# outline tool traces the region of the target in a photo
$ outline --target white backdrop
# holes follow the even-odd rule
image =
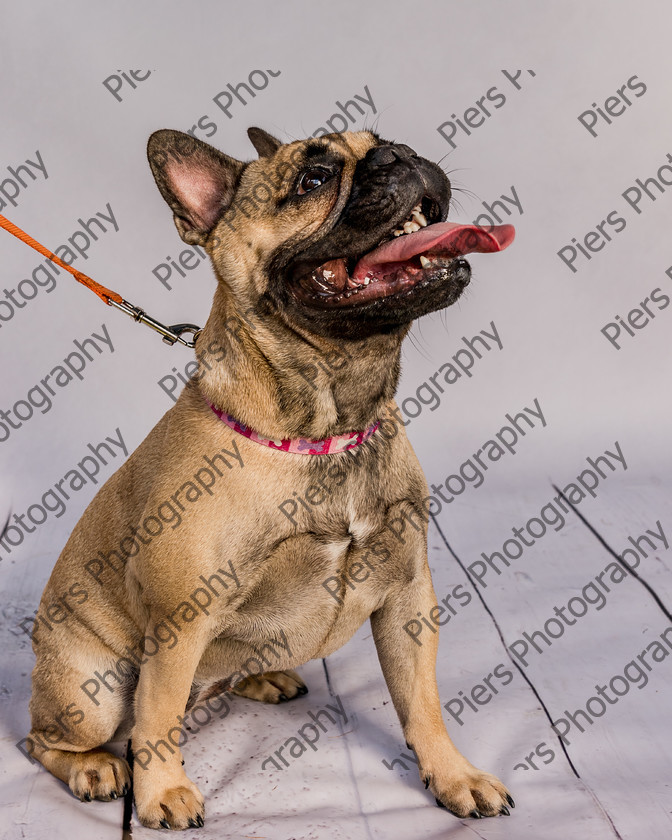
[[[594,458],[619,443],[628,468],[608,479],[620,489],[611,505],[603,496],[582,508],[595,526],[614,520],[608,539],[626,541],[628,511],[647,526],[664,517],[670,495],[670,386],[672,147],[670,7],[661,2],[439,2],[235,3],[46,3],[41,0],[3,12],[0,165],[0,212],[54,250],[88,223],[98,239],[78,234],[75,266],[167,323],[204,323],[215,286],[206,261],[159,282],[184,249],[145,162],[147,135],[162,126],[186,130],[243,160],[254,156],[245,128],[255,124],[288,141],[327,127],[359,129],[375,125],[382,136],[408,144],[449,171],[457,198],[451,219],[473,222],[498,198],[499,221],[515,224],[517,239],[504,254],[472,256],[473,281],[458,306],[422,319],[405,345],[399,398],[409,419],[418,409],[418,387],[493,322],[500,341],[433,402],[430,398],[407,428],[431,484],[444,482],[514,415],[539,402],[547,426],[537,425],[488,471],[482,487],[468,486],[443,518],[444,532],[481,534],[467,562],[502,544],[514,516],[505,513],[491,539],[487,530],[512,494],[521,494],[520,520],[528,519],[551,494],[551,481],[563,488]],[[164,345],[157,336],[104,304],[63,272],[47,275],[42,257],[0,230],[2,261],[0,290],[0,418],[0,517],[24,513],[108,436],[120,440],[107,464],[83,462],[98,473],[29,533],[17,526],[0,549],[0,584],[5,593],[7,744],[24,735],[31,655],[16,622],[36,609],[42,586],[73,525],[101,483],[173,403],[157,382],[188,363],[193,351]],[[55,390],[51,406],[26,407],[31,389],[93,335],[82,376]],[[13,759],[12,780],[38,771]],[[595,651],[611,639],[606,621]]]

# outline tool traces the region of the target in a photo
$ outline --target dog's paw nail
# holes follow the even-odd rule
[[[197,817],[198,828],[199,827],[203,827],[204,825],[204,818],[203,816],[199,814]]]
[[[405,742],[406,747],[410,750],[414,749],[413,748],[408,742]]]
[[[448,810],[444,804],[437,798],[435,798],[436,805],[440,808]]]
[[[118,793],[117,795],[116,791],[112,791],[110,794],[111,799],[116,800],[118,797]]]
[[[89,792],[85,793],[83,797],[83,801],[87,802],[91,802],[93,800]]]
[[[166,819],[161,819],[159,822],[159,823],[163,828],[168,829],[170,828],[170,826]]]
[[[510,816],[510,812],[508,808],[506,806],[502,806],[500,813],[502,815]]]
[[[185,762],[185,761],[183,758],[181,761],[181,765],[184,766]]]
[[[188,823],[188,827],[191,828],[199,827],[198,823],[195,819],[191,818],[189,818]]]
[[[125,797],[127,794],[129,790],[129,785],[127,784],[125,784],[121,792],[121,795]]]
[[[304,685],[304,686],[299,687],[298,692],[299,695],[302,696],[308,693],[308,687]]]
[[[279,695],[279,701],[282,702],[288,701],[288,697],[283,693]]]
[[[515,803],[512,797],[508,794],[507,794],[506,798],[508,803],[511,808],[515,808]]]
[[[475,809],[468,815],[472,818],[476,819],[480,819],[483,817],[482,816],[479,811]]]
[[[428,775],[423,781],[425,786],[425,789],[428,789],[431,779]]]

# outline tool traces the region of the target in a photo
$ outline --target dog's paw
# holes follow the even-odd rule
[[[123,796],[127,793],[131,778],[130,770],[125,760],[103,750],[97,750],[74,755],[69,778],[69,786],[72,792],[81,800],[87,802],[95,799],[105,801],[113,800]]]
[[[185,785],[165,789],[160,795],[144,798],[141,802],[136,795],[136,809],[140,822],[148,828],[163,828],[177,830],[204,826],[204,799],[197,787],[185,777]]]
[[[261,675],[248,677],[235,685],[232,690],[234,694],[258,701],[275,704],[287,701],[306,694],[309,690],[297,673],[291,669],[285,671],[269,672]]]
[[[477,818],[510,814],[508,806],[515,807],[515,803],[507,789],[497,777],[479,770],[468,764],[457,772],[443,771],[435,774],[429,773],[422,776],[426,787],[430,788],[435,797],[438,806],[445,808],[460,818],[472,817]]]

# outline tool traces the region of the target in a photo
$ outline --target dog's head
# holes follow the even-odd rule
[[[387,142],[371,132],[334,134],[283,145],[261,129],[252,128],[247,132],[260,158],[245,164],[186,134],[165,129],[151,135],[147,152],[158,187],[173,211],[178,232],[187,243],[204,245],[212,256],[220,281],[228,287],[240,311],[275,311],[288,326],[329,338],[364,339],[374,335],[406,330],[415,318],[455,303],[470,279],[470,267],[463,254],[475,251],[496,251],[508,246],[514,234],[509,225],[487,230],[447,222],[451,193],[450,182],[439,166],[419,156],[406,145]]]

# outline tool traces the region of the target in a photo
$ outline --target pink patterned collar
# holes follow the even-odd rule
[[[311,455],[331,454],[341,452],[356,447],[370,438],[380,426],[378,421],[363,432],[355,432],[348,434],[336,436],[324,440],[288,439],[276,441],[262,436],[247,426],[240,423],[234,418],[208,402],[208,404],[217,417],[229,427],[246,437],[260,444],[274,449],[298,454]]]

